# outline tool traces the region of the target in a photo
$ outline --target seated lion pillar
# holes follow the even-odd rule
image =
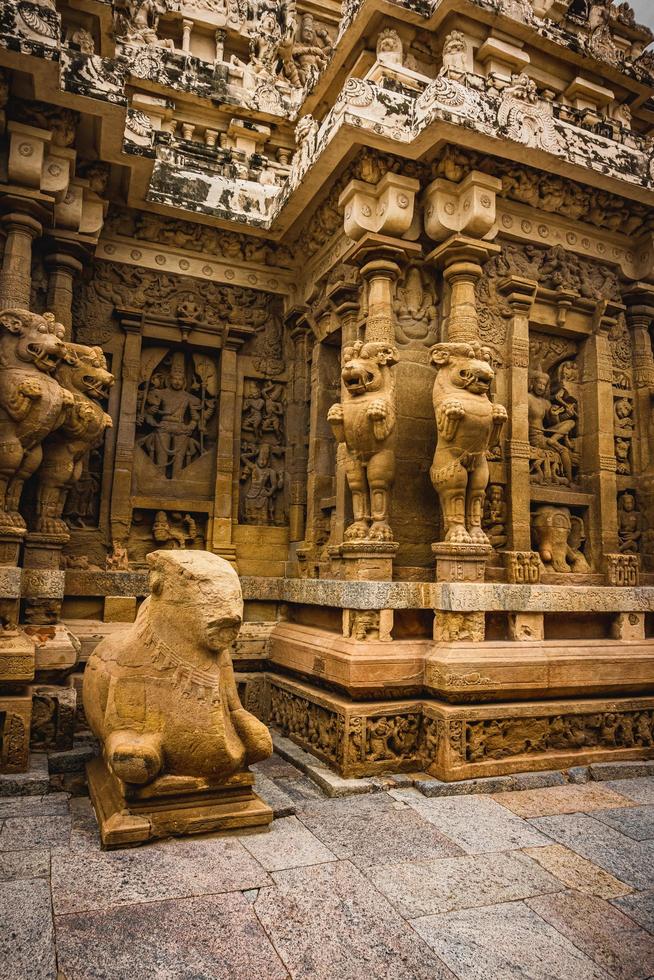
[[[226,560],[205,551],[156,551],[149,555],[151,595],[143,604],[132,627],[107,637],[95,648],[85,671],[83,691],[84,707],[90,726],[101,742],[103,755],[88,766],[89,784],[104,847],[122,847],[160,837],[265,825],[272,819],[272,811],[251,791],[254,780],[247,766],[272,754],[272,742],[267,727],[241,706],[236,687],[229,647],[238,634],[244,605],[238,575]]]

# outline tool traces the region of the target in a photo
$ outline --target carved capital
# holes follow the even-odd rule
[[[424,196],[424,221],[426,234],[435,241],[443,241],[453,234],[463,234],[474,238],[495,237],[497,232],[496,223],[496,196],[502,188],[501,180],[478,171],[472,171],[460,184],[441,178],[434,181],[427,187]]]
[[[376,185],[357,180],[351,181],[339,197],[339,205],[344,211],[344,226],[346,235],[357,242],[367,233],[371,233],[400,238],[410,232],[414,217],[415,196],[421,187],[418,180],[387,172]]]

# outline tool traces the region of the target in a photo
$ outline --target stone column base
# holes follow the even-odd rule
[[[139,845],[150,840],[201,833],[239,831],[268,827],[273,817],[272,809],[253,792],[254,777],[250,772],[239,773],[220,783],[193,777],[165,776],[144,787],[128,787],[111,772],[102,758],[96,758],[87,764],[88,786],[98,822],[103,849],[114,849]]]
[[[436,582],[469,582],[478,583],[484,581],[486,563],[494,551],[489,545],[457,544],[442,542],[432,544],[432,550],[436,558]]]

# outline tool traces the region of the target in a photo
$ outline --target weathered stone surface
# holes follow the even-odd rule
[[[527,790],[519,793],[497,793],[492,798],[520,817],[533,817],[564,813],[588,812],[610,808],[623,808],[627,801],[616,793],[602,786],[592,784],[568,785],[542,789]]]
[[[459,847],[433,826],[417,812],[394,801],[385,794],[372,794],[343,800],[317,802],[298,811],[298,815],[303,824],[340,859],[349,859],[360,868],[406,860],[426,860],[453,856],[461,852]]]
[[[323,863],[336,860],[335,855],[319,840],[294,816],[276,819],[267,834],[244,836],[242,840],[243,845],[266,871],[275,871]]]
[[[654,776],[649,776],[645,778],[634,778],[614,779],[607,782],[608,786],[620,795],[641,804],[654,804]]]
[[[514,849],[550,843],[548,839],[527,823],[510,813],[493,800],[480,796],[465,796],[419,802],[411,801],[409,805],[424,819],[435,826],[452,841],[469,854],[475,854]]]
[[[651,975],[651,965],[654,961],[654,937],[639,927],[625,915],[598,898],[571,892],[565,892],[553,895],[544,895],[526,900],[526,904],[610,975],[626,979],[645,980]]]
[[[262,889],[255,903],[256,914],[292,977],[351,980],[363,975],[395,977],[399,980],[428,980],[451,979],[452,975],[421,941],[416,942],[415,934],[358,870],[347,861],[273,873],[274,887]]]
[[[0,820],[12,817],[39,817],[47,815],[67,815],[69,796],[65,793],[50,793],[43,796],[20,796],[0,798]]]
[[[537,818],[530,821],[533,826],[540,829],[551,838],[563,844],[604,869],[622,881],[638,889],[651,889],[654,885],[654,845],[651,841],[638,842],[626,837],[615,830],[584,814],[572,814]]]
[[[0,832],[0,851],[14,851],[26,848],[40,848],[46,846],[67,846],[70,836],[70,816],[53,813],[44,813],[37,816],[20,816],[6,818]]]
[[[611,903],[614,905],[645,929],[654,935],[654,893],[648,892],[615,898]]]
[[[296,802],[281,788],[277,782],[261,774],[257,774],[255,781],[255,790],[259,796],[271,809],[275,818],[281,818],[291,816],[296,812]]]
[[[552,844],[540,847],[526,848],[524,852],[536,861],[551,874],[555,876],[567,887],[581,893],[604,899],[610,899],[629,894],[632,888],[604,870],[568,848],[558,844]]]
[[[489,977],[528,976],[534,980],[548,980],[552,977],[574,977],[586,980],[606,980],[608,974],[533,911],[520,902],[495,905],[489,908],[473,909],[416,919],[411,923],[418,933],[447,965],[458,975],[477,980],[485,980]]]
[[[50,889],[47,881],[36,877],[23,880],[4,881],[0,890],[0,971],[5,978],[29,977],[38,980],[52,980],[57,974],[52,917]]]
[[[61,915],[56,920],[59,967],[64,976],[84,979],[110,975],[118,980],[133,978],[137,962],[139,975],[144,978],[180,975],[180,971],[199,980],[211,980],[215,978],[254,977],[264,980],[281,980],[288,975],[247,900],[239,893],[224,895],[210,895],[173,901],[159,901],[89,913]]]
[[[49,781],[49,776],[47,758],[44,753],[30,753],[28,771],[19,773],[0,774],[0,797],[11,797],[15,795],[40,796],[48,791]]]
[[[112,853],[99,852],[96,843],[91,849],[87,846],[76,850],[54,849],[52,856],[52,888],[55,914],[90,911],[145,902],[255,888],[270,883],[267,875],[237,839],[204,839],[200,840],[183,840],[154,844],[144,849]]]
[[[414,861],[366,868],[366,875],[397,909],[401,915],[411,918],[523,899],[535,895],[561,890],[563,886],[559,880],[543,870],[529,858],[520,852],[482,854],[453,858],[445,858],[438,861]]]
[[[617,808],[609,811],[605,810],[594,814],[595,818],[608,826],[612,827],[633,840],[642,841],[654,839],[654,805],[626,808]]]
[[[591,778],[595,780],[614,780],[627,779],[639,777],[650,777],[654,778],[654,760],[644,760],[635,762],[595,763],[590,766]]]
[[[9,851],[0,853],[0,882],[17,879],[44,878],[49,877],[50,869],[50,852],[46,849],[33,849],[22,851]]]

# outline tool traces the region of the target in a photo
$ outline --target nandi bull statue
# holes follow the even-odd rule
[[[104,757],[89,764],[89,786],[105,847],[125,846],[157,837],[268,824],[273,812],[252,791],[253,778],[245,767],[272,754],[271,736],[265,725],[243,708],[237,692],[229,647],[240,631],[243,607],[239,578],[228,562],[216,555],[199,550],[164,550],[148,554],[151,595],[144,601],[133,626],[103,639],[91,655],[84,675],[83,696],[85,712],[91,728],[101,742]]]
[[[347,529],[344,537],[347,542],[367,540],[379,542],[392,541],[392,532],[388,523],[390,490],[394,479],[396,422],[395,385],[392,369],[398,360],[397,349],[386,343],[357,341],[354,345],[344,349],[341,375],[342,385],[342,401],[331,406],[327,417],[337,442],[346,444],[345,472],[352,497],[353,522]]]
[[[472,343],[439,343],[431,349],[431,359],[437,370],[433,391],[433,400],[437,429],[437,444],[430,474],[433,485],[439,496],[445,527],[445,542],[451,544],[469,544],[488,546],[489,541],[481,526],[485,491],[489,480],[489,469],[486,454],[488,449],[496,444],[507,417],[506,408],[490,401],[490,387],[494,377],[488,349]]]

